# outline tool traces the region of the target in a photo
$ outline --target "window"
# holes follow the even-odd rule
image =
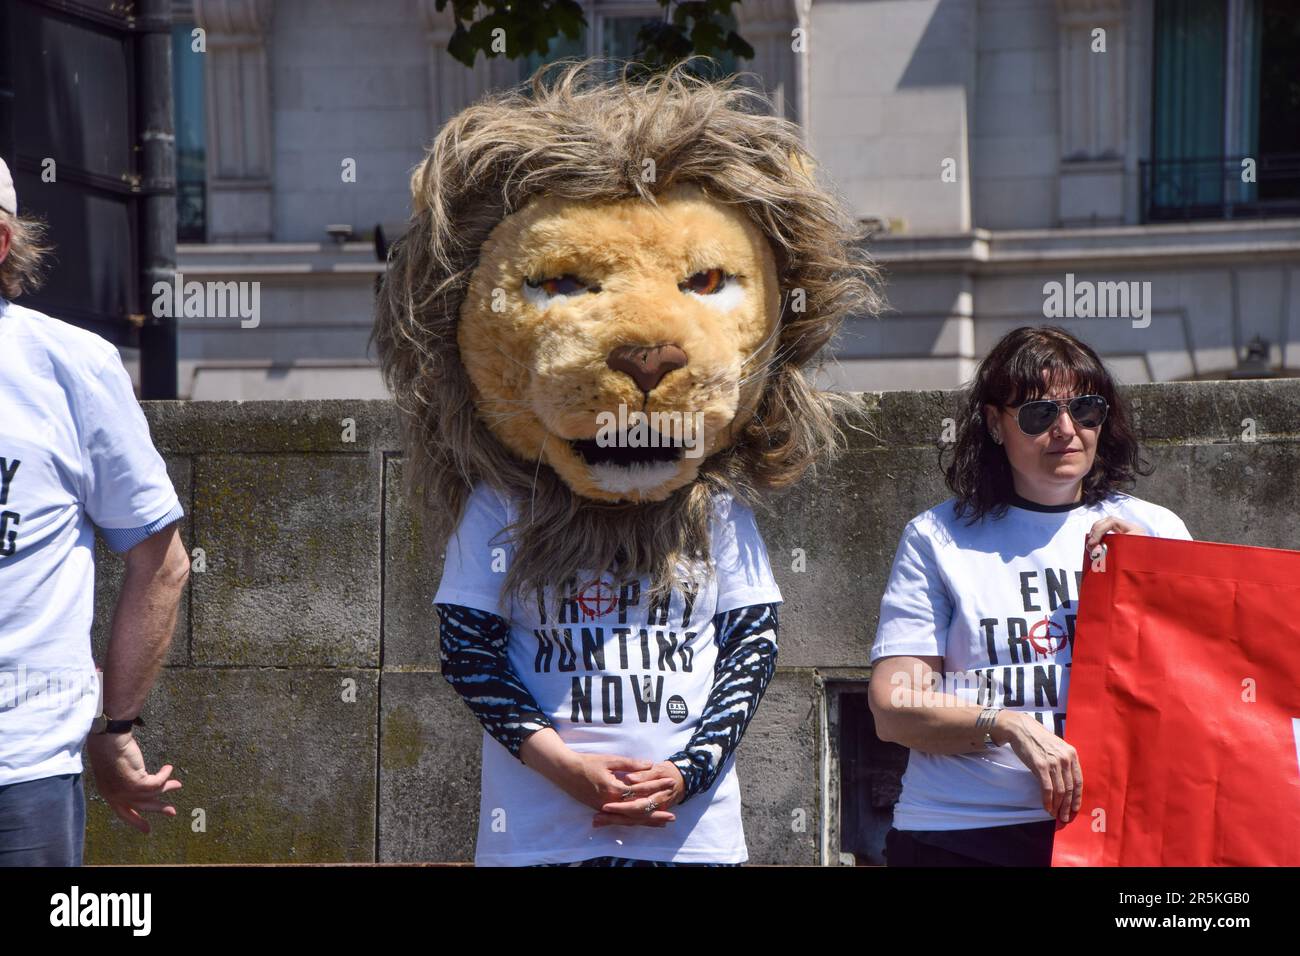
[[[663,21],[665,12],[656,2],[617,2],[613,0],[589,0],[583,3],[587,26],[582,37],[572,41],[562,33],[554,37],[545,56],[530,54],[521,64],[522,75],[527,77],[543,63],[566,57],[602,56],[621,61],[631,58],[637,47],[637,35],[642,25]],[[716,77],[735,73],[738,68],[735,56],[728,51],[711,53],[718,65],[710,74]],[[734,16],[730,15],[723,20],[731,30],[738,29]]]
[[[893,809],[901,792],[901,780],[908,762],[909,750],[897,744],[881,741],[876,733],[874,719],[868,704],[867,681],[827,681],[827,694],[831,798],[828,845],[832,856],[830,863],[852,863],[856,865],[884,865],[884,838],[893,821]]]
[[[177,205],[177,240],[183,242],[203,242],[206,238],[206,140],[203,60],[204,54],[192,51],[194,23],[175,23],[172,29],[172,48]]]
[[[1261,177],[1257,187],[1260,202],[1288,201],[1293,210],[1297,209],[1296,199],[1300,197],[1300,170],[1296,161],[1300,158],[1300,19],[1292,3],[1281,0],[1271,0],[1263,4],[1259,19],[1258,128],[1258,151],[1264,157],[1292,157],[1290,180],[1280,177]]]
[[[1143,164],[1143,214],[1146,221],[1300,214],[1300,20],[1295,17],[1292,0],[1158,0],[1155,9],[1152,158]],[[1243,161],[1254,162],[1253,181]]]

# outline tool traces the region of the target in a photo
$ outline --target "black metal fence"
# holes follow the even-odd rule
[[[1232,156],[1170,160],[1149,160],[1140,162],[1142,221],[1147,222],[1287,216],[1300,216],[1300,153],[1254,157]]]

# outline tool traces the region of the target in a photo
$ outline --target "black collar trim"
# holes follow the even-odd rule
[[[1085,506],[1086,502],[1082,498],[1077,502],[1055,505],[1047,505],[1034,502],[1012,493],[1009,503],[1016,507],[1032,511],[1050,513],[1057,513],[1070,511]]]

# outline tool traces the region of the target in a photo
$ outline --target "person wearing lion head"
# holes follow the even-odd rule
[[[709,81],[692,74],[690,60],[640,82],[603,72],[599,60],[550,63],[519,88],[488,95],[443,127],[412,177],[413,211],[409,231],[391,252],[372,336],[402,420],[407,488],[436,541],[447,541],[443,575],[434,602],[440,625],[442,673],[484,727],[477,865],[738,865],[748,860],[734,754],[775,668],[780,597],[752,509],[763,493],[792,485],[841,452],[851,399],[814,390],[804,370],[849,315],[877,308],[876,275],[845,207],[818,181],[795,124],[776,116],[764,96],[731,80]]]

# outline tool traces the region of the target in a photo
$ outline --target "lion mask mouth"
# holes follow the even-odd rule
[[[685,446],[667,444],[642,447],[616,445],[607,447],[600,444],[597,439],[570,440],[569,444],[591,468],[619,468],[648,467],[663,464],[675,465],[684,456]]]
[[[622,494],[633,491],[649,491],[671,480],[676,473],[687,449],[683,444],[669,444],[671,440],[655,435],[652,443],[644,446],[622,443],[607,445],[595,438],[570,440],[569,445],[586,464],[596,485],[609,493]]]

